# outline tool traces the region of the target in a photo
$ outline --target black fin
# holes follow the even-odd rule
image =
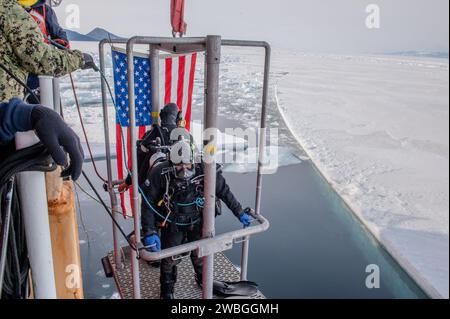
[[[214,282],[213,289],[215,294],[221,296],[227,297],[228,296],[255,296],[258,292],[258,286],[256,283],[249,281],[227,282],[219,281],[215,280]]]

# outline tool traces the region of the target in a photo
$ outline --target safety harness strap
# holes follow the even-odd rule
[[[48,38],[49,34],[46,24],[46,10],[45,6],[42,7],[43,10],[42,14],[35,9],[30,10],[29,13],[37,23],[39,27],[44,35],[44,39],[47,44],[49,44]]]

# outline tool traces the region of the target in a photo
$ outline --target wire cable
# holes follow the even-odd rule
[[[119,231],[126,240],[129,245],[133,250],[138,251],[138,250],[131,241],[114,217],[112,212],[111,212],[109,208],[101,197],[100,195],[85,172],[86,171],[82,171],[82,174],[88,183],[90,187],[95,194],[99,200],[100,203],[104,208],[107,212],[118,229]]]
[[[40,102],[40,100],[31,88],[21,80],[15,75],[13,74],[11,70],[8,69],[5,65],[0,62],[0,68],[2,69],[19,84],[37,101]]]
[[[75,85],[72,74],[70,74],[70,79],[74,96],[76,106],[81,126],[86,142],[87,147],[93,167],[95,172],[98,177],[102,182],[107,183],[107,180],[100,174],[95,161],[90,144],[85,127],[81,112],[81,108],[79,103],[78,96],[76,90]]]

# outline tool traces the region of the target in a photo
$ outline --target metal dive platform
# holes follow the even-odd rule
[[[113,222],[113,234],[114,250],[102,259],[106,274],[114,277],[120,294],[124,299],[160,299],[159,269],[149,264],[165,258],[183,259],[178,267],[178,279],[175,289],[175,297],[179,299],[208,299],[219,298],[213,294],[213,280],[232,281],[247,280],[249,241],[251,236],[268,230],[270,225],[268,220],[261,215],[262,178],[266,139],[266,117],[267,113],[271,48],[267,42],[257,41],[223,40],[220,36],[210,35],[205,37],[187,38],[144,37],[137,36],[126,40],[116,40],[104,39],[99,43],[100,70],[105,74],[105,46],[116,44],[126,45],[127,59],[127,72],[130,120],[131,145],[136,145],[137,139],[136,129],[134,67],[134,48],[138,45],[148,46],[151,69],[152,109],[153,123],[159,123],[160,100],[159,95],[159,67],[160,51],[177,55],[195,52],[205,52],[205,71],[204,126],[205,130],[216,131],[219,99],[219,73],[222,46],[263,48],[265,53],[264,75],[259,143],[259,151],[256,187],[255,212],[252,216],[254,220],[252,226],[216,235],[215,230],[215,195],[217,167],[215,157],[216,139],[214,134],[208,134],[203,137],[205,168],[204,186],[205,198],[203,217],[202,239],[153,253],[144,250],[141,243],[140,204],[139,192],[133,192],[134,214],[134,236],[131,237],[134,248],[127,247],[119,248],[119,231]],[[120,182],[113,179],[110,137],[108,118],[108,86],[106,79],[102,76],[102,99],[108,180],[106,186],[110,197],[114,220],[120,217],[120,211],[117,193],[115,188]],[[192,251],[196,251],[199,257],[203,258],[203,268],[202,289],[195,283],[193,267],[188,257]],[[223,253],[238,244],[242,244],[240,272]],[[137,167],[137,148],[131,147],[131,167]],[[138,170],[134,168],[132,172],[133,189],[138,189]],[[259,292],[251,298],[258,299],[264,298],[263,293]]]
[[[184,258],[178,266],[178,279],[175,288],[175,298],[180,299],[202,299],[202,291],[195,281],[195,273],[189,258]],[[107,257],[112,269],[112,273],[122,299],[133,299],[132,281],[131,262],[130,257],[131,253],[129,247],[123,247],[123,262],[121,266],[117,267],[114,262],[114,252],[110,252]],[[159,278],[160,274],[159,267],[152,266],[151,263],[141,260],[140,265],[141,299],[160,299],[160,287]],[[232,282],[240,280],[240,272],[223,253],[216,253],[214,260],[214,279],[219,281]],[[263,299],[266,298],[259,290],[258,293],[250,297],[231,297],[234,298]],[[221,299],[221,296],[214,295],[213,299]]]

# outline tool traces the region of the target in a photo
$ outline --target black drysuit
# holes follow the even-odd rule
[[[202,235],[202,208],[197,205],[184,206],[194,202],[203,196],[202,192],[204,184],[203,178],[193,179],[198,181],[196,185],[191,185],[188,183],[181,182],[175,178],[172,173],[163,173],[172,166],[169,162],[163,162],[152,169],[149,173],[143,189],[146,196],[152,205],[158,211],[158,215],[148,207],[144,200],[142,204],[142,226],[143,236],[147,236],[157,232],[158,226],[163,220],[162,216],[166,216],[168,211],[163,203],[160,207],[161,200],[166,192],[167,181],[166,176],[169,175],[169,187],[171,195],[171,202],[173,203],[172,212],[169,218],[171,222],[165,227],[161,228],[161,237],[162,249],[165,249],[201,239]],[[227,183],[220,170],[218,170],[216,182],[216,194],[217,198],[224,202],[237,218],[239,217],[243,210],[241,205],[231,191]],[[173,260],[172,258],[162,259],[161,266],[161,295],[173,293],[173,288],[176,281],[177,270],[176,267],[180,260]],[[192,252],[191,258],[198,281],[201,280],[202,270],[202,259],[197,256],[195,252]],[[203,164],[196,164],[196,177],[203,175]]]
[[[138,183],[142,188],[142,183],[147,177],[147,173],[149,169],[149,159],[155,153],[151,149],[155,144],[156,139],[160,137],[161,145],[166,146],[170,145],[177,140],[175,135],[173,141],[171,138],[172,131],[178,128],[178,124],[180,113],[178,106],[173,103],[168,103],[162,110],[160,114],[161,122],[161,126],[156,125],[152,125],[151,129],[145,133],[141,140],[137,142],[138,165],[139,169],[138,173],[139,179]],[[129,173],[125,181],[125,183],[130,186],[132,185],[132,178]],[[194,143],[192,135],[190,137],[191,143]],[[143,151],[143,148],[147,149],[147,153]]]

